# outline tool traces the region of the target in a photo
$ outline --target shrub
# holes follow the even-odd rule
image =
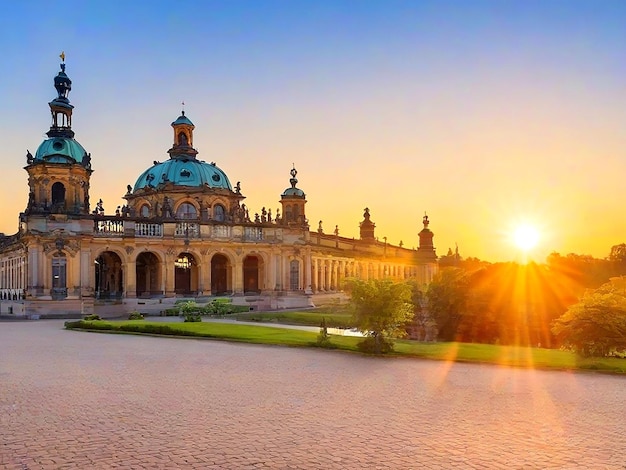
[[[316,343],[318,347],[329,348],[334,347],[330,340],[327,330],[326,322],[324,316],[320,325],[320,331],[317,337]]]
[[[143,320],[144,318],[144,317],[141,313],[137,311],[134,311],[130,313],[128,319],[131,320]]]
[[[101,320],[100,316],[96,314],[91,314],[84,317],[84,320],[88,321],[92,321]]]
[[[181,307],[181,311],[184,317],[184,322],[200,322],[201,320],[202,311],[200,307],[193,301],[188,301],[183,303]]]
[[[180,309],[178,308],[169,308],[164,310],[160,313],[164,316],[179,316],[180,314]]]
[[[357,344],[357,348],[362,352],[370,354],[384,354],[393,351],[394,343],[390,338],[384,336],[379,334],[380,335],[371,335],[366,337],[361,341]]]

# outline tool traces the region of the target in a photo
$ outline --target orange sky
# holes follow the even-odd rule
[[[171,122],[179,115],[182,99],[196,128],[194,143],[202,160],[217,162],[234,184],[239,181],[251,212],[278,205],[281,192],[289,185],[289,171],[295,162],[300,186],[307,194],[307,215],[314,230],[321,219],[328,233],[338,224],[341,236],[356,237],[364,207],[369,207],[378,238],[415,247],[424,211],[428,212],[439,255],[458,244],[462,255],[495,261],[519,258],[509,234],[521,221],[537,226],[542,238],[532,256],[541,260],[551,251],[607,256],[611,246],[626,241],[626,218],[622,216],[622,182],[626,169],[626,80],[623,21],[626,9],[620,2],[607,2],[594,9],[590,1],[544,6],[480,1],[465,7],[453,2],[425,2],[417,6],[405,2],[363,3],[357,12],[351,2],[298,3],[299,8],[285,8],[280,2],[189,5],[192,11],[171,13],[166,3],[156,2],[150,11],[133,5],[123,19],[107,6],[75,8],[69,17],[44,7],[25,11],[0,25],[5,41],[22,26],[33,33],[7,53],[10,72],[4,77],[5,105],[0,131],[3,143],[0,232],[14,233],[27,200],[26,148],[34,153],[50,125],[47,103],[56,95],[51,81],[58,70],[58,53],[65,48],[68,74],[73,81],[74,127],[76,138],[92,155],[91,202],[103,199],[107,213],[113,213],[126,189],[155,160],[165,160],[172,141]],[[55,34],[55,19],[71,23],[64,35]]]

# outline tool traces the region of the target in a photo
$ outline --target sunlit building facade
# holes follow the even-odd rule
[[[0,313],[19,315],[118,314],[134,310],[157,312],[181,297],[204,301],[216,296],[229,296],[233,302],[259,310],[305,307],[342,292],[345,280],[350,277],[408,279],[427,285],[437,269],[437,258],[427,215],[423,220],[418,249],[409,249],[378,241],[368,208],[364,212],[359,239],[340,237],[337,228],[331,233],[325,233],[320,222],[315,231],[310,230],[306,212],[306,194],[298,187],[297,170],[292,167],[287,188],[280,194],[279,207],[273,214],[270,208],[254,211],[246,206],[239,181],[233,186],[228,176],[216,164],[200,160],[193,144],[195,126],[184,112],[172,123],[173,144],[165,161],[155,161],[128,186],[123,197],[128,202],[111,214],[105,214],[102,201],[90,202],[90,182],[97,160],[76,140],[72,127],[71,82],[62,63],[61,70],[53,80],[57,95],[49,104],[53,124],[35,154],[26,155],[29,191],[26,209],[19,215],[19,231],[14,235],[0,237]]]

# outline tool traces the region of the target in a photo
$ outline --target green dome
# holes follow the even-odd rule
[[[174,157],[169,160],[156,164],[141,174],[134,185],[134,191],[150,187],[155,187],[163,183],[172,183],[177,186],[196,187],[200,187],[207,186],[211,188],[218,188],[227,189],[232,191],[232,187],[226,174],[213,163],[209,164],[200,160],[178,157]]]
[[[299,188],[291,187],[292,188],[287,188],[282,194],[282,196],[287,196],[303,198],[305,197],[305,193],[300,189]]]
[[[90,163],[89,159],[84,162],[83,159],[87,154],[82,145],[72,138],[64,137],[52,137],[42,142],[36,152],[33,163],[41,162],[56,163],[79,163],[90,168]]]
[[[171,125],[174,126],[184,124],[188,125],[193,126],[195,127],[191,121],[183,114],[176,119]]]

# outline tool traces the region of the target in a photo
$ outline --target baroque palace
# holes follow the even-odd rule
[[[377,241],[374,225],[366,208],[360,226],[360,239],[340,237],[336,228],[333,234],[324,233],[321,225],[314,231],[310,230],[305,208],[307,195],[298,186],[296,167],[291,169],[289,185],[280,195],[280,209],[274,214],[264,208],[255,214],[246,207],[239,182],[233,187],[227,175],[217,165],[199,160],[193,142],[195,126],[184,112],[173,122],[173,143],[164,162],[154,161],[136,180],[134,186],[128,185],[124,197],[127,203],[110,215],[104,213],[102,200],[91,207],[89,189],[93,169],[91,156],[77,140],[71,126],[73,108],[68,97],[72,83],[65,71],[64,55],[61,70],[53,80],[57,95],[49,104],[52,120],[50,129],[34,155],[26,154],[29,193],[26,209],[19,215],[19,231],[13,236],[0,236],[0,313],[33,317],[89,313],[118,314],[134,310],[156,312],[181,297],[207,300],[215,296],[230,296],[234,303],[261,310],[307,307],[340,293],[346,277],[414,279],[423,284],[429,283],[438,267],[428,217],[424,215],[418,250]]]

